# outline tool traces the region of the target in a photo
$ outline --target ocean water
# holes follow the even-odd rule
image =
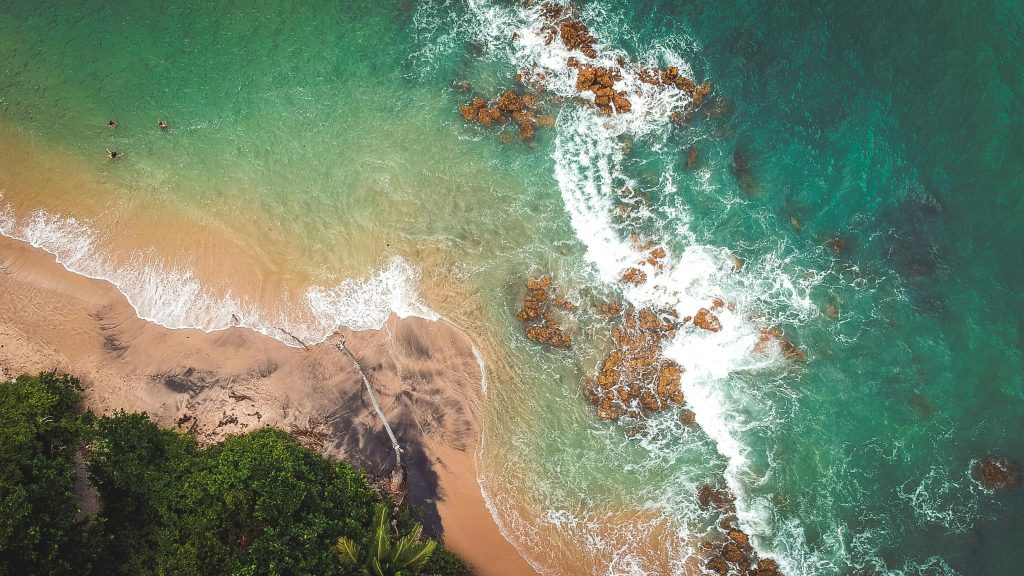
[[[785,574],[1013,575],[1024,560],[1021,492],[986,493],[969,476],[973,460],[993,452],[1024,462],[1024,380],[1021,363],[1024,198],[1024,8],[1013,2],[800,3],[580,2],[602,58],[674,66],[715,86],[713,98],[683,127],[668,118],[688,104],[682,95],[648,92],[627,74],[634,112],[609,120],[577,100],[564,46],[544,43],[536,6],[518,2],[439,0],[418,2],[286,3],[10,3],[0,7],[1,232],[52,250],[73,271],[114,281],[142,315],[165,324],[216,329],[238,322],[277,337],[321,338],[341,325],[370,329],[389,313],[449,318],[475,339],[488,374],[481,482],[498,522],[528,560],[548,574],[678,574],[695,564],[700,541],[718,538],[717,518],[697,506],[699,485],[727,485],[736,495],[739,521],[761,554],[779,559]],[[599,422],[579,385],[608,349],[610,332],[591,305],[608,298],[690,314],[720,296],[735,304],[720,332],[682,331],[663,351],[686,369],[681,386],[700,427],[686,429],[671,410],[635,424]],[[521,68],[545,73],[541,110],[557,119],[528,144],[462,121],[456,109],[473,96],[496,96]],[[550,351],[526,340],[515,317],[526,276],[547,272],[582,311],[567,322],[576,342],[570,351]],[[635,233],[667,248],[666,268],[642,286],[624,286],[617,278],[640,257],[629,237]],[[778,327],[808,355],[804,364],[751,351],[765,327]],[[625,185],[643,197],[625,217],[617,211]],[[690,146],[700,149],[696,169],[683,166]],[[127,153],[109,162],[106,147]]]

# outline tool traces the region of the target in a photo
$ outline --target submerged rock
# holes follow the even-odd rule
[[[987,455],[977,461],[972,468],[972,477],[987,490],[997,492],[1019,488],[1021,484],[1021,468],[1018,463],[1003,456]]]
[[[552,303],[550,297],[551,280],[549,276],[544,275],[538,278],[529,278],[526,283],[527,289],[521,308],[517,313],[517,318],[524,323],[524,328],[527,338],[536,342],[557,348],[569,348],[572,342],[570,337],[562,328],[561,324],[554,320],[551,308],[556,308],[568,311],[575,310],[575,304],[563,298],[558,298]]]

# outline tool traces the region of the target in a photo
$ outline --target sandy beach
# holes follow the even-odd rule
[[[0,236],[0,377],[56,369],[81,377],[85,407],[101,414],[118,410],[145,411],[162,426],[179,428],[208,443],[263,426],[284,428],[303,444],[332,456],[343,458],[375,476],[388,472],[393,456],[389,441],[369,403],[354,364],[335,346],[342,337],[371,377],[379,403],[398,438],[408,472],[408,501],[423,510],[423,524],[484,575],[536,573],[502,535],[485,505],[475,474],[480,435],[481,370],[468,339],[450,323],[391,317],[382,330],[339,333],[318,346],[294,347],[246,329],[234,328],[210,333],[189,329],[169,329],[141,319],[112,284],[67,272],[50,254],[19,241]]]

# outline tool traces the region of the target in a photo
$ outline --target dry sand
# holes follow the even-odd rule
[[[268,425],[282,428],[306,445],[359,466],[373,477],[388,472],[393,456],[389,441],[370,407],[354,364],[334,346],[342,337],[371,377],[378,399],[403,448],[408,475],[408,501],[423,510],[425,527],[487,576],[536,573],[502,535],[486,507],[476,480],[476,458],[479,448],[480,369],[467,338],[449,323],[392,317],[381,331],[345,332],[308,349],[291,346],[242,328],[209,333],[187,329],[169,329],[140,319],[115,286],[68,272],[50,255],[27,244],[0,236],[0,378],[55,368],[81,377],[84,406],[102,414],[121,409],[146,412],[159,424],[188,431],[204,442]]]

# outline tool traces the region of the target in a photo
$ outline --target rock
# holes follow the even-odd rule
[[[645,283],[647,279],[647,276],[645,272],[632,266],[631,268],[627,269],[621,278],[621,281],[628,284],[641,285]]]
[[[798,232],[802,230],[802,224],[800,220],[795,216],[790,216],[790,222],[791,226]]]
[[[838,309],[836,303],[830,301],[826,303],[825,310],[825,315],[830,318],[837,318],[838,314]]]
[[[701,308],[696,314],[693,320],[694,325],[699,328],[713,332],[718,332],[723,328],[717,316],[709,310],[705,308]]]
[[[730,570],[727,562],[722,556],[716,556],[709,559],[705,564],[705,569],[718,574],[721,576],[726,576]]]
[[[682,409],[679,413],[679,419],[682,424],[688,427],[692,427],[696,425],[696,416],[695,412],[689,409]]]
[[[528,141],[534,139],[535,130],[533,125],[529,123],[524,123],[520,125],[520,139],[524,141]]]
[[[688,169],[692,169],[696,167],[698,160],[699,156],[699,152],[696,146],[691,146],[688,151],[685,163],[685,167]]]
[[[742,189],[749,195],[755,195],[758,191],[758,187],[754,178],[752,170],[744,154],[738,149],[734,151],[732,168],[734,174]]]
[[[471,83],[463,81],[453,82],[453,88],[460,91],[467,91],[471,90]]]
[[[693,104],[694,108],[700,107],[712,90],[712,85],[710,82],[706,82],[695,89],[693,96]]]
[[[972,477],[987,490],[998,492],[1019,488],[1021,484],[1021,469],[1020,464],[1003,456],[993,455],[986,455],[973,464],[972,471]]]
[[[729,539],[742,549],[746,550],[750,549],[749,536],[741,530],[733,529],[728,531],[727,536],[728,534]]]
[[[842,254],[845,250],[846,246],[846,242],[842,237],[836,236],[829,239],[826,244],[829,249],[836,255]]]
[[[723,547],[721,553],[721,557],[727,561],[734,564],[742,562],[745,558],[745,557],[738,545],[732,542],[728,542]]]
[[[545,275],[538,278],[530,278],[526,280],[527,292],[524,297],[522,306],[517,314],[517,318],[524,323],[525,333],[530,340],[556,348],[569,348],[571,344],[571,337],[563,331],[561,325],[555,321],[550,309],[550,294],[551,280],[549,276]],[[555,307],[570,311],[576,307],[570,302],[558,297]]]
[[[547,128],[554,126],[555,122],[555,118],[551,116],[544,115],[540,115],[536,117],[536,122],[538,126]]]
[[[523,101],[517,93],[513,90],[508,90],[498,98],[497,106],[500,110],[508,112],[521,111],[525,105]]]
[[[788,359],[802,362],[807,360],[804,352],[783,336],[782,332],[777,329],[768,329],[766,328],[761,330],[761,337],[754,347],[753,351],[763,354],[769,354],[772,348],[772,342],[776,343],[781,353]]]
[[[723,309],[726,304],[724,300],[720,297],[713,298],[712,305],[711,304],[712,309]]]
[[[698,498],[701,508],[706,510],[713,507],[721,511],[728,512],[734,511],[735,498],[727,489],[719,488],[715,488],[709,485],[705,484],[698,490]]]

